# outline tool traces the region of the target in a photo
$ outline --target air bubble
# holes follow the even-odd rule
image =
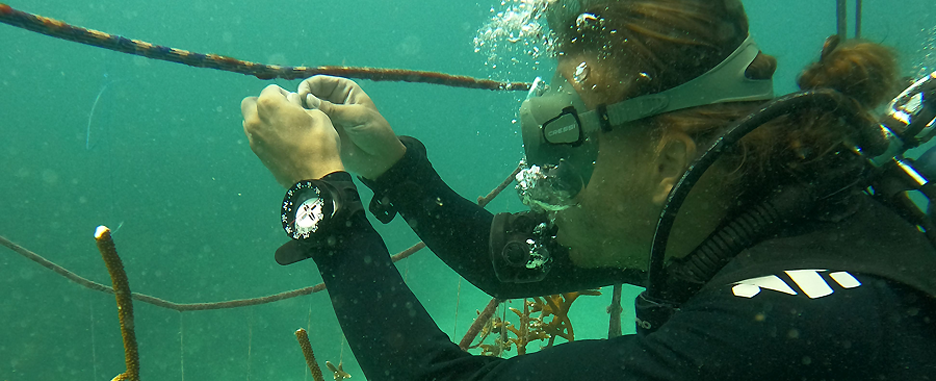
[[[588,13],[581,13],[576,19],[575,23],[577,32],[582,33],[589,29],[597,29],[603,24],[603,20],[598,18],[594,14]]]
[[[652,76],[645,72],[640,72],[642,73],[638,73],[636,81],[639,82],[645,82],[643,83],[649,82],[653,80]]]
[[[496,74],[492,73],[492,77],[504,77],[517,70],[528,69],[534,66],[533,62],[539,59],[542,54],[553,54],[552,36],[545,24],[545,19],[543,15],[548,3],[556,0],[504,0],[501,4],[499,9],[491,8],[491,21],[479,29],[473,40],[475,52],[486,56],[485,66],[493,68],[501,67]]]
[[[586,62],[581,62],[576,68],[573,75],[573,79],[577,84],[581,84],[587,80],[590,72],[590,68],[588,66]]]
[[[919,57],[914,65],[914,69],[916,74],[915,78],[921,78],[928,75],[936,70],[936,26],[929,29],[921,29],[922,38],[919,39],[923,41],[921,48],[917,53]]]

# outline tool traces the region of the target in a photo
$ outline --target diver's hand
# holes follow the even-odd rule
[[[350,79],[319,75],[307,79],[300,84],[298,92],[306,107],[312,109],[318,109],[328,115],[340,135],[342,161],[348,170],[368,179],[376,179],[396,163],[405,154],[405,148],[395,135],[387,120],[380,114],[372,101],[359,85]]]
[[[286,188],[301,180],[321,178],[330,173],[344,170],[340,157],[340,138],[328,117],[320,110],[304,110],[298,94],[289,92],[276,85],[270,85],[262,90],[259,97],[250,97],[243,99],[241,106],[244,119],[243,126],[251,148],[280,184]]]

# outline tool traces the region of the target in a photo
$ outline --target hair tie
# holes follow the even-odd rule
[[[834,51],[838,48],[842,40],[839,35],[833,35],[827,38],[823,46],[822,53],[821,52],[820,62],[825,62],[827,57]]]

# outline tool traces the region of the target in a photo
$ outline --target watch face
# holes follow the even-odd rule
[[[335,204],[322,189],[310,182],[305,181],[295,184],[287,193],[282,210],[282,221],[286,232],[292,239],[306,239],[312,234],[320,230],[325,220],[334,214]]]
[[[304,201],[295,211],[294,228],[297,234],[304,235],[317,231],[324,217],[324,207],[325,201],[321,198],[315,198]]]

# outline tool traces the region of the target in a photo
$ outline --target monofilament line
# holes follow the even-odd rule
[[[184,381],[184,335],[183,316],[183,312],[179,310],[179,316],[180,328],[179,332],[180,348],[180,366],[181,380]]]
[[[461,278],[459,277],[458,281],[457,288],[454,318],[454,324],[452,337],[457,337],[458,316],[458,312],[460,300]]]
[[[87,123],[86,134],[86,150],[90,150],[91,146],[90,143],[90,138],[92,122],[96,107],[98,104],[104,92],[107,88],[110,82],[106,82],[102,87],[98,93],[92,105],[89,115]]]
[[[94,319],[93,301],[89,301],[90,310],[91,328],[92,364],[94,380],[98,380],[96,356],[96,349]]]
[[[246,377],[247,381],[251,380],[250,379],[251,359],[252,335],[252,321],[253,309],[248,309],[248,337],[247,360],[247,368]]]
[[[311,297],[310,299],[309,308],[307,319],[307,325],[306,329],[307,331],[311,331],[311,325],[312,309],[314,301]],[[305,367],[304,380],[305,381],[307,381],[310,374],[310,370],[309,367]]]

